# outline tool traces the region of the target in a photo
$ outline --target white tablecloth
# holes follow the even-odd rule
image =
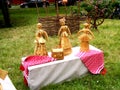
[[[35,67],[29,67],[28,70],[29,68],[28,84],[31,90],[39,90],[40,87],[53,83],[56,83],[63,82],[63,81],[72,79],[76,77],[79,77],[84,74],[88,71],[86,67],[84,65],[78,58],[76,58],[69,60],[59,61],[52,63],[47,64]]]
[[[16,89],[13,84],[8,75],[7,75],[5,79],[4,80],[0,78],[0,82],[2,86],[3,90],[16,90]]]
[[[74,78],[81,77],[81,76],[86,74],[88,71],[88,69],[84,65],[80,59],[80,58],[75,55],[79,52],[80,48],[81,47],[75,47],[73,48],[72,49],[72,53],[69,55],[64,57],[64,60],[60,60],[47,63],[39,65],[32,66],[28,67],[28,71],[29,71],[28,75],[25,74],[25,72],[23,72],[24,77],[27,79],[28,85],[30,88],[30,90],[38,90],[42,87],[52,83],[52,84],[62,82],[66,80],[70,80]],[[90,49],[100,51],[100,50],[90,45]],[[24,58],[22,58],[22,61],[24,61]],[[50,53],[49,54],[50,56]]]

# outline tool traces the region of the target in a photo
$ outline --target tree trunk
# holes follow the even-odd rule
[[[5,0],[0,0],[2,13],[4,18],[4,22],[6,27],[10,27],[11,26],[10,21],[10,19],[8,9],[7,1]]]

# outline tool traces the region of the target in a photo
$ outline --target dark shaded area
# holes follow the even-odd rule
[[[49,6],[49,1],[48,0],[44,1],[40,0],[39,1],[35,0],[33,1],[27,1],[26,3],[26,1],[20,4],[20,7],[23,8],[33,8],[34,7],[35,9],[37,4],[37,7],[45,7]]]
[[[58,6],[64,6],[65,5],[62,0],[55,0],[55,8],[58,3]],[[75,5],[75,4],[77,0],[68,0],[66,4],[66,6]]]
[[[0,0],[0,9],[3,16],[3,23],[0,19],[0,27],[11,27],[10,18],[8,8],[7,0]]]
[[[116,18],[120,19],[120,4],[117,4],[115,7],[115,9],[110,18],[112,19]]]

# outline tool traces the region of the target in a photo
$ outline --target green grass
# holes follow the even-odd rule
[[[16,8],[14,9],[10,9],[10,14],[12,26],[11,28],[0,28],[0,68],[1,68],[8,71],[9,72],[9,76],[13,83],[17,89],[18,90],[29,90],[29,88],[24,85],[23,81],[23,77],[22,73],[19,69],[19,67],[21,63],[21,58],[28,55],[32,55],[34,50],[34,42],[36,29],[36,25],[38,21],[37,19],[38,17],[36,9],[30,8],[32,9],[24,9]],[[94,35],[95,35],[95,39],[90,42],[90,44],[104,51],[105,66],[107,70],[107,74],[103,76],[101,75],[95,75],[89,74],[86,76],[81,78],[77,78],[71,81],[58,84],[52,84],[42,88],[41,90],[120,90],[120,69],[119,71],[120,65],[120,24],[119,26],[120,20],[116,20],[106,19],[104,23],[100,26],[98,28],[100,32],[93,31]],[[49,40],[47,43],[47,49],[50,51],[52,47],[56,46],[56,43],[58,43],[58,37],[56,36],[49,36]],[[79,45],[78,40],[76,33],[74,33],[73,32],[71,41],[73,46],[77,46]],[[49,11],[49,16],[51,16],[55,15],[55,13],[54,8],[50,8]],[[39,8],[40,12],[40,17],[46,15],[44,10],[41,8]],[[60,12],[63,13],[63,11]]]

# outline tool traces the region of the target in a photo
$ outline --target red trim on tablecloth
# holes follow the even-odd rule
[[[28,83],[26,77],[24,75],[24,83],[27,87],[28,85]]]
[[[26,69],[24,67],[21,63],[20,68],[20,70],[23,71]]]
[[[107,69],[105,68],[103,68],[100,73],[102,74],[100,75],[105,75],[107,73]]]

